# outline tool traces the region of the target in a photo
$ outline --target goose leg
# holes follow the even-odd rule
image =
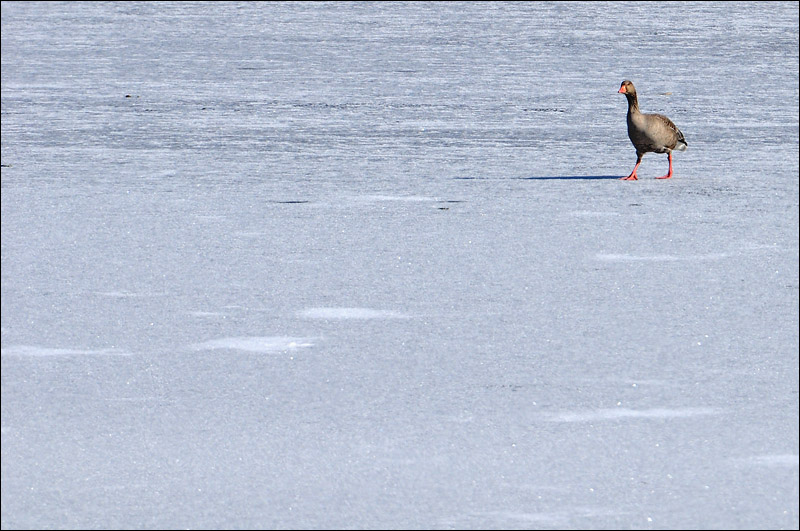
[[[637,154],[637,161],[635,166],[633,170],[629,176],[621,178],[621,180],[638,180],[636,173],[638,168],[641,163],[643,154]]]
[[[668,174],[666,175],[661,177],[657,177],[657,179],[667,179],[671,178],[673,174],[672,161],[672,156],[671,152],[669,153],[668,154],[669,165]]]

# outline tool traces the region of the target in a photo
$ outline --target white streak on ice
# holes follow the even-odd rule
[[[608,217],[621,215],[617,212],[607,211],[597,211],[580,210],[571,212],[570,211],[570,215],[577,217]]]
[[[190,312],[190,314],[196,317],[209,318],[223,317],[227,314],[220,312],[212,312],[198,311]]]
[[[297,313],[301,317],[312,319],[406,319],[410,317],[402,313],[385,310],[378,310],[366,308],[326,307],[312,308]]]
[[[800,456],[793,454],[777,454],[775,455],[764,455],[741,459],[735,461],[747,465],[778,467],[796,467],[800,466]]]
[[[712,408],[682,408],[676,409],[658,408],[643,410],[636,410],[621,408],[614,409],[601,409],[588,411],[555,413],[547,416],[545,420],[557,422],[588,422],[593,421],[616,420],[626,418],[662,419],[669,418],[680,418],[718,414],[719,410]]]
[[[314,346],[308,339],[302,338],[284,337],[278,336],[276,337],[234,337],[222,338],[192,345],[191,349],[195,351],[220,349],[239,350],[243,351],[264,353],[291,350]]]
[[[595,256],[598,260],[623,262],[621,261],[688,261],[717,260],[729,256],[723,253],[715,253],[704,255],[676,256],[677,255],[641,255],[619,254],[613,254],[599,253]]]
[[[168,295],[162,292],[148,293],[142,293],[123,291],[110,291],[108,292],[94,292],[98,295],[107,297],[120,298],[135,298],[156,297],[160,297]]]
[[[582,518],[613,517],[617,517],[626,513],[607,508],[583,507],[577,506],[567,510],[535,513],[516,511],[491,511],[476,513],[469,515],[473,521],[476,517],[483,520],[489,518],[493,520],[514,520],[522,523],[526,523],[539,526],[544,525],[547,527],[564,526],[575,519]],[[472,526],[454,525],[453,527],[463,528]]]
[[[382,195],[365,195],[363,196],[358,196],[354,199],[365,201],[396,201],[419,202],[439,201],[438,199],[424,196],[404,196]]]
[[[64,349],[65,348],[52,348],[37,346],[19,345],[15,345],[7,348],[2,348],[1,353],[4,356],[42,357],[55,356],[128,356],[132,355],[131,353],[112,348],[92,350]]]
[[[502,520],[514,520],[523,523],[546,525],[548,527],[554,526],[558,524],[564,525],[568,520],[562,513],[530,513],[506,511],[489,511],[491,512],[474,513],[470,516],[482,519],[489,518],[493,520],[499,519]]]

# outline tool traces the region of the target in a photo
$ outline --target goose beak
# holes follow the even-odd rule
[[[625,94],[626,92],[625,85],[621,86],[618,92],[618,93],[622,93]]]

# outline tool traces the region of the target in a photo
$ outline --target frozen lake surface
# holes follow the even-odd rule
[[[798,528],[798,3],[497,3],[377,4],[2,3],[2,528]],[[625,125],[626,101],[617,91],[623,78],[635,82],[643,111],[668,114],[687,136],[688,151],[675,154],[675,177],[663,182],[667,156],[646,154],[636,183],[616,180],[630,172],[636,159]]]

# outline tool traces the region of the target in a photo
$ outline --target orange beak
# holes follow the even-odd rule
[[[622,93],[625,94],[626,92],[625,86],[623,85],[622,85],[619,90],[618,93]]]

